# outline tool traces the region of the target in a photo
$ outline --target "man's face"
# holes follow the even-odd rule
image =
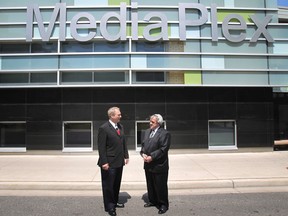
[[[153,130],[157,128],[158,126],[159,128],[159,125],[157,121],[157,118],[155,117],[151,117],[150,120],[150,129]]]
[[[111,115],[111,121],[115,123],[116,123],[120,122],[121,116],[122,118],[121,113],[119,109],[116,109],[114,115]]]

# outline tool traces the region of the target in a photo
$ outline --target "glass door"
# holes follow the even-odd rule
[[[209,150],[220,150],[237,149],[236,128],[236,122],[233,120],[211,120],[208,125],[209,131]]]
[[[93,137],[93,126],[92,122],[63,122],[63,152],[92,152],[93,150],[93,141],[92,143]]]

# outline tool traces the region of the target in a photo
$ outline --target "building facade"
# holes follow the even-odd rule
[[[242,1],[238,0],[169,0],[162,1],[138,0],[16,0],[0,3],[0,151],[57,150],[65,152],[78,151],[92,151],[97,149],[97,136],[98,128],[107,118],[107,109],[112,106],[120,106],[129,150],[139,149],[143,130],[147,129],[150,115],[156,113],[163,115],[166,127],[172,134],[172,148],[223,150],[258,147],[272,148],[275,140],[285,140],[288,135],[288,117],[286,110],[287,103],[288,71],[287,57],[288,53],[288,27],[285,1],[265,0]]]

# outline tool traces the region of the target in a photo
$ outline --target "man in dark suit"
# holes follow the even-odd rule
[[[158,214],[163,214],[169,209],[168,190],[168,172],[169,168],[168,153],[170,146],[171,140],[171,136],[169,132],[162,128],[163,120],[162,116],[158,114],[155,114],[150,117],[150,129],[146,130],[142,144],[142,147],[140,153],[143,158],[148,195],[149,202],[144,205],[144,207],[148,207],[155,206],[159,209]]]
[[[110,215],[115,216],[116,214],[116,208],[124,208],[124,204],[118,203],[120,189],[123,169],[123,166],[129,162],[129,156],[127,146],[125,140],[124,134],[124,130],[123,126],[119,123],[121,118],[121,113],[119,107],[111,107],[108,112],[109,121],[100,126],[98,133],[98,146],[99,156],[98,165],[101,169],[102,190],[103,194],[104,206],[106,212]]]

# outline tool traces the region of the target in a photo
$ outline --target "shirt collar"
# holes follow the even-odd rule
[[[116,124],[110,120],[109,119],[110,125],[111,123],[116,130],[116,126],[118,129],[117,122]]]
[[[158,127],[151,131],[154,131],[154,135],[160,127],[161,126]]]

